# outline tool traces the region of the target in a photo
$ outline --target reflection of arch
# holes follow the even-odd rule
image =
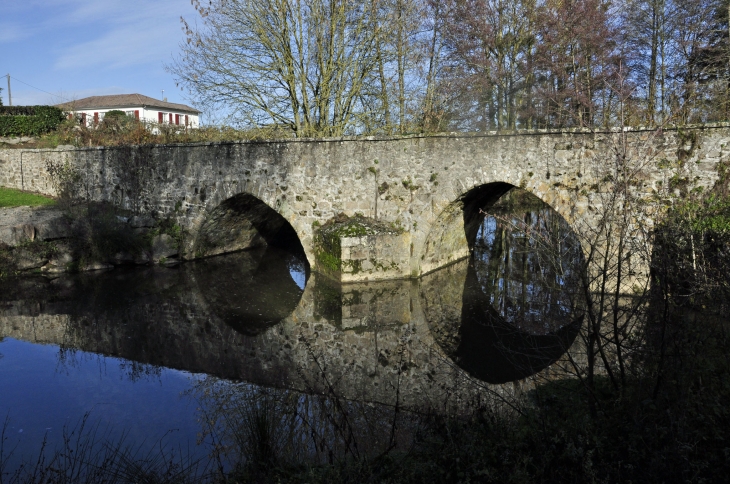
[[[556,331],[546,334],[531,334],[516,327],[505,320],[494,308],[487,297],[481,290],[473,265],[470,264],[464,287],[464,300],[459,331],[459,343],[451,355],[460,367],[480,379],[490,383],[502,383],[519,380],[539,372],[559,359],[569,348],[577,336],[583,320],[583,315],[565,321]]]
[[[273,247],[268,247],[192,262],[197,287],[212,313],[238,332],[250,336],[256,335],[277,324],[292,313],[298,305],[304,290],[304,284],[309,274],[308,268],[304,258]],[[302,275],[302,281],[295,281],[296,275]]]
[[[489,383],[501,383],[523,379],[542,370],[556,361],[566,352],[577,336],[583,317],[573,317],[555,325],[556,329],[546,334],[531,334],[507,322],[493,307],[487,294],[482,291],[473,264],[463,261],[441,271],[434,272],[423,280],[421,288],[421,300],[432,336],[446,354],[462,368],[474,376]]]
[[[198,231],[195,243],[194,252],[196,257],[202,257],[266,246],[279,247],[306,259],[304,250],[298,234],[287,220],[280,214],[258,198],[248,193],[240,193],[221,202],[217,207],[207,214]]]

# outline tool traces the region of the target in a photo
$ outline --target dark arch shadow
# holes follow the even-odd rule
[[[240,333],[251,336],[259,334],[279,322],[293,312],[300,300],[310,273],[310,267],[298,235],[289,222],[277,212],[255,196],[242,192],[224,201],[208,214],[199,231],[195,250],[198,257],[206,257],[205,261],[195,261],[194,266],[195,278],[201,293],[211,309],[220,319]],[[226,258],[210,257],[229,252]]]
[[[195,246],[196,257],[203,257],[266,246],[280,248],[306,260],[305,252],[298,235],[289,222],[277,212],[255,196],[247,193],[241,193],[223,201],[207,216],[200,228]]]
[[[295,310],[301,299],[309,272],[306,260],[276,247],[264,247],[231,254],[224,257],[215,257],[193,262],[196,283],[211,312],[239,333],[250,336],[255,336],[278,324]]]

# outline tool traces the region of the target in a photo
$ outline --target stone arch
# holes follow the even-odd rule
[[[511,189],[518,188],[526,191],[547,203],[551,208],[569,223],[569,219],[566,215],[565,206],[549,202],[556,202],[555,197],[542,197],[539,190],[533,190],[529,187],[519,186],[503,181],[495,181],[474,185],[445,207],[434,219],[426,236],[420,258],[420,273],[423,275],[455,262],[468,256],[472,248],[483,217],[479,213],[480,208],[492,205]]]
[[[266,246],[282,247],[309,262],[300,235],[283,215],[256,196],[246,192],[242,192],[225,199],[206,213],[195,232],[192,250],[196,258],[209,256]]]
[[[496,202],[501,196],[514,187],[510,183],[494,182],[479,185],[470,189],[448,205],[433,222],[425,241],[420,263],[421,269],[421,274],[426,274],[464,258],[468,256],[472,244],[478,229],[479,216],[478,209]]]

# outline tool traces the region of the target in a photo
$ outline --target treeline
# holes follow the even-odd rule
[[[680,124],[728,120],[730,84],[729,0],[367,0],[215,0],[203,3],[195,1],[202,20],[197,26],[182,19],[186,38],[179,57],[168,68],[209,113],[226,113],[228,121],[247,126],[279,125],[292,130],[299,136],[453,130],[488,130]]]

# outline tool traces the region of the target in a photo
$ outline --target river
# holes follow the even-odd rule
[[[565,221],[538,199],[514,190],[486,211],[469,258],[418,279],[340,285],[310,271],[306,262],[286,251],[271,247],[208,258],[171,267],[119,268],[106,272],[0,280],[0,418],[5,418],[1,463],[11,473],[38,455],[44,442],[47,450],[65,446],[72,431],[94,429],[96,442],[124,442],[145,456],[149,449],[163,447],[197,458],[224,457],[230,466],[245,451],[233,422],[242,422],[270,408],[281,449],[317,462],[354,452],[352,442],[361,442],[357,452],[375,452],[396,444],[406,445],[413,432],[407,423],[423,413],[459,414],[488,399],[488,395],[513,395],[529,390],[533,375],[546,376],[576,340],[582,320],[579,290],[582,251]],[[345,415],[348,425],[334,424]]]

